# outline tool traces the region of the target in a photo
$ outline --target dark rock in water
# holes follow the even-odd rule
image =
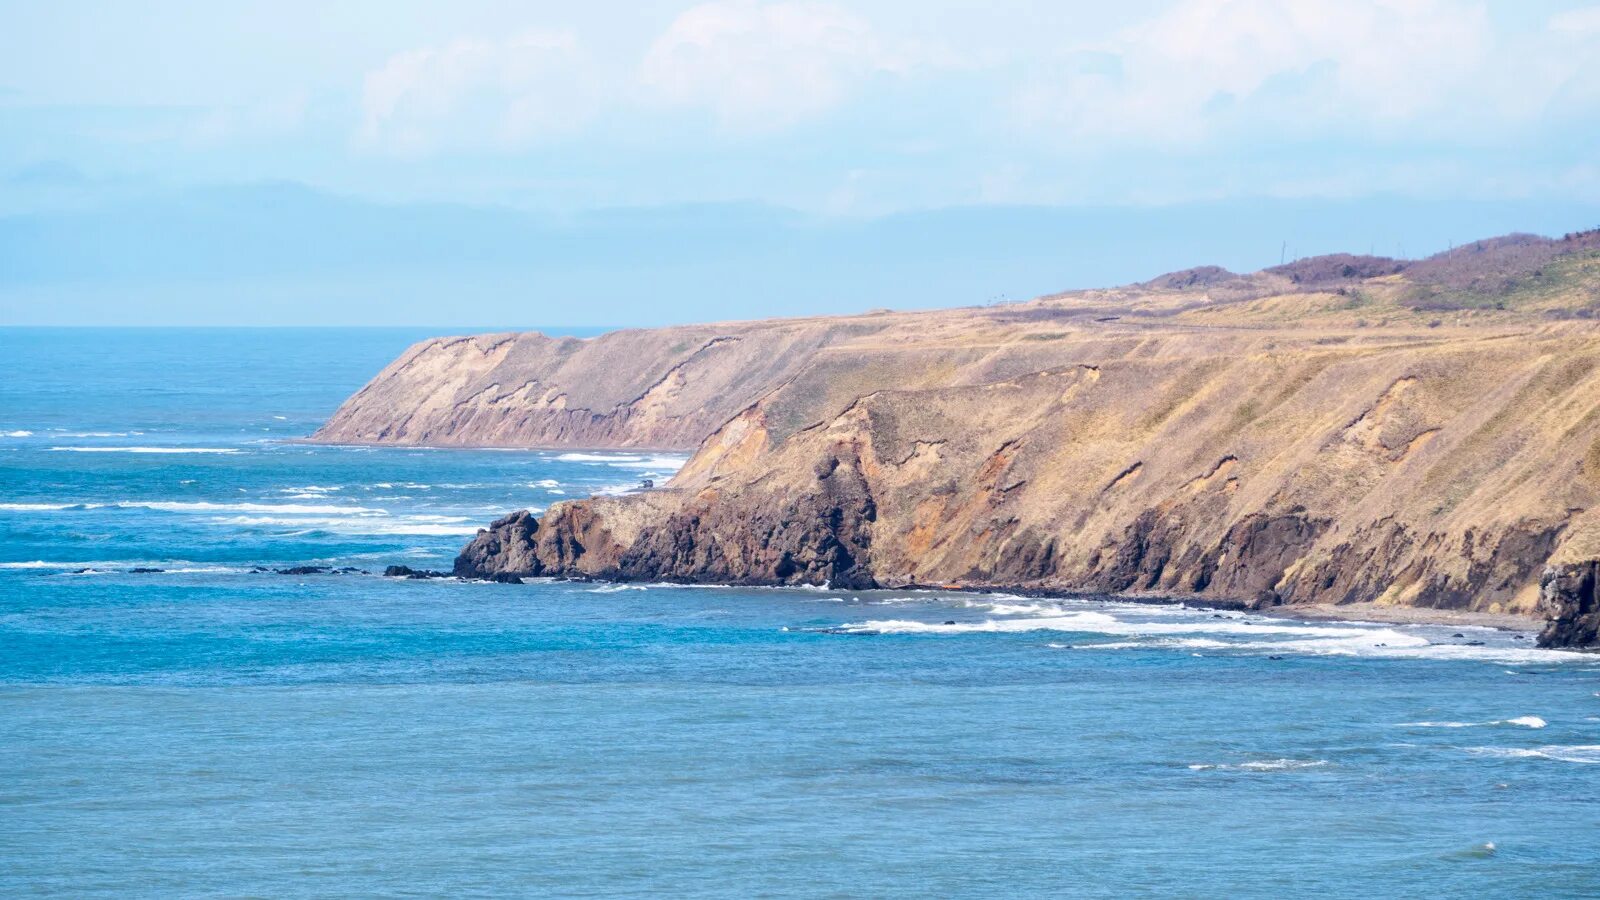
[[[1269,655],[1269,660],[1281,660],[1285,658],[1280,655]]]
[[[1515,634],[1511,636],[1513,640],[1523,640],[1524,636],[1520,634]]]
[[[538,575],[543,573],[544,566],[536,554],[536,544],[540,523],[528,510],[520,510],[491,523],[487,529],[481,529],[473,540],[463,549],[454,562],[453,575],[465,578],[489,578],[497,574]]]
[[[1486,642],[1480,641],[1469,641],[1465,643],[1468,646],[1484,646]]]
[[[1465,637],[1464,633],[1455,633],[1451,635],[1454,638],[1461,638]]]
[[[1600,603],[1597,599],[1597,578],[1600,574],[1600,561],[1588,561],[1546,566],[1540,580],[1540,608],[1547,618],[1547,625],[1538,637],[1539,647],[1576,649],[1600,647]]]
[[[409,579],[426,579],[450,577],[450,573],[435,570],[417,569],[402,565],[390,565],[383,572],[384,577],[401,577]]]
[[[491,582],[509,584],[524,584],[524,580],[518,575],[507,573],[495,573],[486,579]]]
[[[134,567],[127,570],[129,574],[153,574],[162,573],[166,570],[160,568],[146,567]]]
[[[941,624],[948,626],[952,626],[958,624],[953,620],[946,620]]]
[[[94,572],[95,570],[91,568],[78,568],[69,574],[88,574]]]
[[[276,574],[296,576],[307,575],[349,575],[360,574],[364,575],[371,574],[369,571],[349,566],[335,568],[321,565],[306,565],[273,570]]]
[[[257,565],[250,567],[249,572],[253,574],[259,574],[272,572],[269,568]]]
[[[818,484],[801,495],[774,499],[751,510],[704,501],[705,505],[677,510],[625,542],[590,503],[558,503],[540,521],[525,510],[508,515],[481,531],[458,555],[453,571],[460,578],[484,578],[494,575],[591,577],[614,580],[666,580],[690,583],[789,585],[828,585],[841,590],[876,588],[870,564],[872,526],[878,510],[866,480],[858,448],[840,447],[814,473]],[[633,495],[657,503],[664,492]]]

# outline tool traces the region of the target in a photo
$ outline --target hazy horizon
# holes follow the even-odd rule
[[[14,324],[398,324],[533,321],[552,326],[630,325],[978,304],[1136,281],[1200,264],[1252,271],[1290,257],[1349,251],[1414,257],[1514,230],[1555,235],[1600,224],[1600,7],[1584,0],[1485,3],[1478,0],[1140,0],[1110,8],[1097,4],[962,3],[654,0],[623,6],[496,2],[215,5],[82,3],[50,6],[0,1],[0,323]]]

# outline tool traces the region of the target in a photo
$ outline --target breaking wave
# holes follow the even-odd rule
[[[1329,765],[1328,760],[1302,760],[1282,758],[1278,759],[1249,761],[1240,763],[1216,764],[1204,763],[1190,764],[1187,768],[1194,771],[1204,771],[1209,770],[1259,772],[1294,771],[1319,768]]]
[[[1600,743],[1590,745],[1550,745],[1533,748],[1483,747],[1465,748],[1466,752],[1480,756],[1511,759],[1542,759],[1581,764],[1600,764]]]
[[[1205,651],[1263,655],[1338,656],[1481,661],[1524,664],[1533,663],[1592,664],[1600,661],[1560,651],[1538,649],[1520,641],[1527,637],[1483,630],[1484,640],[1465,641],[1443,637],[1443,629],[1436,626],[1388,626],[1371,623],[1310,623],[1280,618],[1177,607],[1162,608],[1123,603],[1098,603],[1090,610],[1086,601],[1046,601],[1006,595],[966,598],[931,595],[857,599],[867,606],[903,606],[921,604],[929,608],[929,618],[892,617],[845,623],[825,629],[835,633],[877,635],[1021,634],[1035,632],[1055,632],[1107,637],[1117,640],[1050,644],[1053,649],[1080,651]],[[1502,723],[1533,728],[1533,716]]]
[[[1443,721],[1427,721],[1403,723],[1400,727],[1425,728],[1458,728],[1500,726],[1509,725],[1537,729],[1546,728],[1548,723],[1542,718],[1538,716],[1521,716],[1508,719],[1477,722]]]
[[[49,448],[51,451],[66,452],[91,452],[147,454],[235,454],[241,452],[238,448],[180,447],[133,447],[111,446],[82,447],[72,446],[54,446]]]

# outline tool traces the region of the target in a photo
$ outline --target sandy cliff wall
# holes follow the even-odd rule
[[[614,332],[591,339],[551,338],[534,332],[431,339],[412,347],[340,407],[312,439],[332,443],[381,443],[452,446],[636,447],[690,449],[740,409],[785,380],[817,348],[875,330],[872,320],[811,319],[771,323],[747,323]]]
[[[523,514],[496,523],[463,551],[457,571],[775,584],[924,585],[1189,594],[1248,604],[1356,603],[1554,616],[1550,643],[1594,642],[1594,565],[1600,541],[1600,329],[1584,313],[1600,301],[1600,256],[1583,247],[1540,255],[1525,272],[1497,280],[1411,282],[1393,261],[1341,258],[1248,277],[1200,269],[1163,283],[1054,297],[1010,307],[628,332],[587,342],[507,335],[419,345],[350,401],[319,436],[328,439],[528,445],[691,446],[698,452],[664,491],[557,504],[541,520]]]

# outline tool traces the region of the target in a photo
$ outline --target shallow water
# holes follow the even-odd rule
[[[855,592],[560,583],[505,585],[252,572],[295,565],[443,567],[477,526],[503,512],[661,479],[681,460],[669,455],[316,447],[291,443],[416,336],[396,331],[0,331],[0,856],[0,892],[84,895],[642,893],[813,895],[1593,895],[1600,817],[1600,659],[1535,650],[1529,636],[1477,629],[1297,622],[1202,610],[930,592]]]

